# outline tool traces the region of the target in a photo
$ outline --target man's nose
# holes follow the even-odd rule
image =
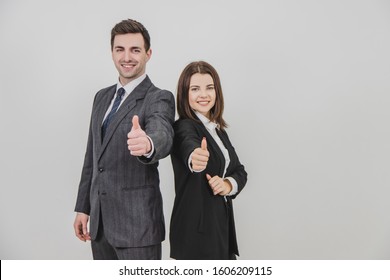
[[[131,61],[132,60],[132,56],[131,51],[125,51],[124,56],[124,60],[127,61]]]

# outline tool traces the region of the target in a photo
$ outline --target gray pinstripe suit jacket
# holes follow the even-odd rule
[[[159,186],[158,160],[167,156],[171,150],[174,132],[172,126],[174,121],[175,107],[174,98],[171,92],[159,89],[153,85],[150,79],[146,77],[125,100],[111,121],[103,141],[101,139],[101,127],[104,116],[115,93],[116,85],[100,90],[95,96],[92,113],[86,152],[81,177],[75,211],[90,214],[90,234],[92,239],[96,239],[100,218],[104,225],[104,232],[108,241],[115,247],[138,247],[158,244],[165,239],[165,229],[161,194]],[[151,158],[137,157],[131,156],[127,147],[127,135],[132,127],[132,117],[138,114],[141,127],[152,140],[154,145],[155,151]]]

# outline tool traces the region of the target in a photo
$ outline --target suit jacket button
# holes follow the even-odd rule
[[[104,171],[104,169],[103,168],[99,168],[99,171],[100,173]]]

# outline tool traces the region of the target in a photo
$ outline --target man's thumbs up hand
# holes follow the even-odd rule
[[[209,153],[207,149],[207,142],[205,137],[204,137],[201,142],[201,147],[194,150],[192,154],[192,159],[191,161],[192,169],[197,172],[203,171],[207,166],[207,165],[209,158]]]
[[[134,115],[132,120],[132,124],[133,124],[132,130],[140,129],[139,120],[138,116],[136,115]]]
[[[142,156],[146,155],[151,152],[151,144],[145,132],[141,127],[139,123],[139,119],[137,115],[134,115],[132,121],[133,125],[131,131],[127,134],[128,138],[127,142],[129,151],[131,155],[136,156]]]

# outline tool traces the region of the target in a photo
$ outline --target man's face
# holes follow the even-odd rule
[[[139,77],[145,73],[146,63],[150,59],[152,51],[150,49],[146,52],[144,44],[144,39],[140,33],[128,33],[128,34],[115,35],[112,52],[112,57],[119,74],[119,78],[122,85],[125,85],[131,81]]]

